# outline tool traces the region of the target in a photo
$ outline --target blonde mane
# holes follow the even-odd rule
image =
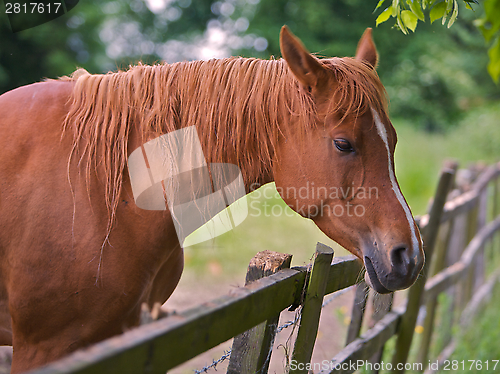
[[[224,162],[239,165],[245,181],[256,181],[271,171],[278,137],[292,131],[305,131],[318,122],[315,106],[308,89],[301,86],[293,76],[284,60],[267,60],[236,58],[186,62],[148,66],[140,64],[125,71],[100,75],[90,75],[82,68],[63,80],[74,82],[73,101],[64,125],[65,132],[72,132],[74,141],[72,157],[76,156],[86,165],[87,181],[92,170],[103,170],[106,189],[106,201],[110,214],[109,231],[119,202],[128,155],[133,149],[128,149],[130,136],[134,130],[144,142],[182,127],[196,126],[207,162]],[[354,113],[358,115],[371,106],[384,116],[386,111],[385,91],[375,71],[364,63],[350,58],[320,59],[325,67],[334,71],[338,81],[336,99],[331,106],[331,112],[340,111],[344,118]],[[288,125],[292,116],[300,129],[290,129]]]

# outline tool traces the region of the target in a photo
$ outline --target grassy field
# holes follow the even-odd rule
[[[398,144],[396,150],[396,173],[404,195],[415,214],[425,214],[428,201],[433,194],[439,176],[439,172],[445,159],[453,159],[458,161],[461,167],[466,167],[472,163],[480,161],[488,163],[498,162],[500,158],[500,103],[495,103],[469,112],[456,126],[445,133],[428,133],[414,129],[410,121],[402,120],[394,120],[394,125],[398,133]]]
[[[455,364],[457,368],[456,373],[476,373],[491,374],[500,372],[500,352],[498,324],[498,312],[500,309],[500,285],[497,284],[489,303],[475,318],[474,321],[468,329],[464,331],[456,331],[455,334],[458,338],[458,343],[455,351],[450,358],[450,367]],[[450,372],[442,368],[441,373]]]
[[[307,264],[315,251],[315,244],[319,241],[333,247],[338,255],[347,255],[346,251],[321,232],[311,220],[303,218],[289,208],[281,199],[277,193],[274,184],[269,184],[254,192],[248,196],[249,214],[243,223],[232,230],[211,240],[185,248],[186,275],[199,281],[207,277],[215,280],[239,275],[243,282],[247,266],[251,258],[259,251],[268,250],[293,254],[293,265],[300,265]]]

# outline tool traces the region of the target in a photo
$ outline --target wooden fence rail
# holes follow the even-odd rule
[[[485,281],[484,248],[489,243],[496,243],[494,235],[500,231],[499,185],[500,163],[485,169],[464,192],[452,192],[457,165],[447,164],[443,169],[430,212],[418,221],[425,242],[426,262],[423,274],[409,292],[406,304],[391,310],[390,305],[377,316],[378,322],[370,329],[360,335],[363,316],[366,286],[362,280],[362,264],[352,256],[332,259],[333,250],[318,243],[312,271],[307,267],[289,268],[290,259],[283,258],[279,265],[274,265],[276,273],[254,280],[268,273],[250,277],[252,282],[234,290],[230,294],[181,313],[168,316],[97,344],[30,373],[34,374],[93,373],[163,373],[205,351],[242,333],[233,343],[234,354],[229,365],[228,373],[267,373],[278,317],[282,310],[302,305],[301,318],[292,360],[305,364],[310,361],[316,337],[323,296],[357,284],[357,295],[353,309],[346,347],[330,360],[329,369],[320,373],[351,373],[360,367],[352,363],[367,362],[380,363],[385,343],[393,336],[397,337],[396,348],[389,369],[393,372],[404,372],[421,305],[426,305],[425,334],[421,340],[417,362],[423,364],[417,371],[425,371],[439,293],[447,291],[459,282],[463,285],[454,290],[454,307],[470,316],[500,278],[498,270]],[[451,337],[439,358],[448,357],[455,347]],[[308,373],[304,364],[301,368],[291,367],[285,369],[292,373]],[[488,256],[500,256],[500,247],[492,251]],[[277,261],[270,253],[270,261]],[[238,348],[246,345],[245,351]]]
[[[38,374],[59,373],[162,373],[219,344],[273,317],[291,306],[300,304],[307,273],[306,266],[292,269],[285,269],[275,274],[258,280],[244,287],[234,289],[230,294],[176,315],[166,317],[97,344],[87,349],[76,352],[68,357],[33,372]],[[361,264],[353,255],[346,258],[335,259],[330,266],[325,285],[325,293],[332,293],[355,284],[361,271]]]

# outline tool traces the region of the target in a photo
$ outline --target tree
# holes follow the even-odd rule
[[[455,23],[459,13],[459,4],[457,0],[406,0],[406,4],[403,0],[393,0],[391,4],[378,15],[376,22],[377,25],[387,21],[390,17],[396,18],[396,26],[406,35],[409,29],[414,32],[419,21],[425,21],[424,11],[428,11],[431,24],[437,20],[441,19],[443,25],[447,24],[448,29]],[[481,31],[486,41],[490,46],[488,52],[489,58],[488,71],[494,81],[498,83],[500,75],[500,0],[485,0],[484,5],[484,16],[475,22]],[[478,4],[478,0],[462,0],[467,8],[472,10],[472,4]],[[375,9],[378,10],[385,2],[385,0],[380,0]]]

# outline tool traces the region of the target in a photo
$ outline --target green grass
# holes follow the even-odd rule
[[[248,264],[253,256],[259,251],[268,250],[293,254],[292,266],[308,264],[315,251],[315,245],[319,241],[330,246],[334,249],[337,256],[345,256],[347,252],[321,232],[311,220],[303,218],[289,208],[281,199],[277,193],[274,184],[271,183],[250,194],[248,198],[248,205],[249,209],[247,218],[236,228],[211,240],[185,248],[185,260],[187,270],[193,269],[194,276],[199,280],[207,276],[213,279],[238,274],[243,274],[242,281]]]
[[[452,364],[457,364],[457,370],[452,371],[456,373],[496,373],[500,372],[500,346],[498,343],[500,336],[498,326],[498,312],[500,309],[500,286],[498,283],[493,292],[490,303],[479,314],[475,316],[474,321],[469,328],[464,331],[457,331],[455,336],[459,339],[454,353],[450,358],[450,370]],[[442,369],[440,373],[451,372]]]
[[[453,159],[459,162],[459,167],[466,167],[472,163],[482,161],[488,163],[498,162],[500,158],[500,124],[498,120],[500,116],[500,103],[495,103],[470,111],[455,127],[450,129],[445,133],[427,133],[417,129],[409,121],[395,119],[393,123],[398,134],[398,143],[395,157],[396,173],[403,192],[414,214],[422,214],[426,212],[429,199],[433,196],[443,162],[448,159]]]

